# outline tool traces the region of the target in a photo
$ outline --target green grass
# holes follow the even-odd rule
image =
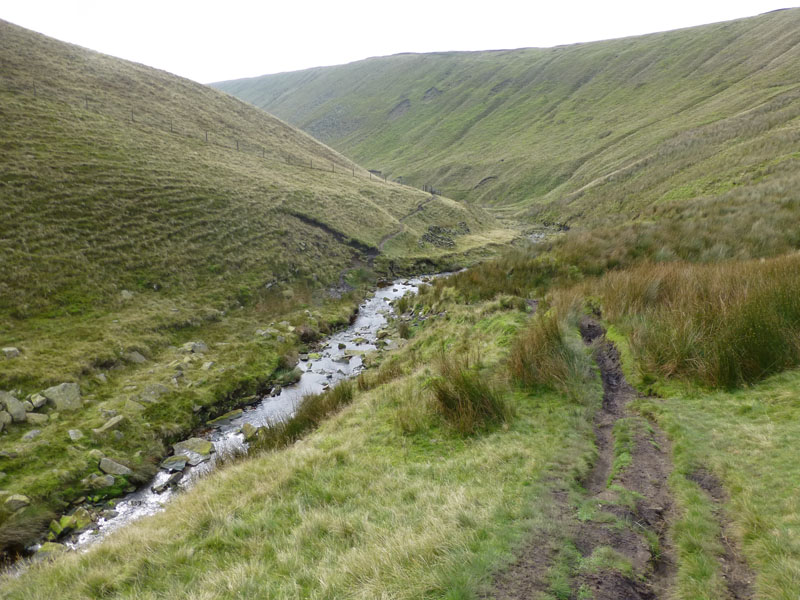
[[[521,211],[528,219],[585,226],[634,219],[645,224],[651,217],[650,211],[676,205],[714,201],[768,207],[783,201],[788,191],[797,187],[797,122],[800,106],[795,74],[798,56],[793,33],[798,27],[800,10],[793,9],[740,20],[636,37],[543,49],[405,54],[364,60],[348,64],[218,83],[214,85],[289,121],[361,163],[417,185],[430,184],[452,197],[501,208],[504,215]],[[403,101],[409,107],[401,116],[388,116]],[[751,221],[755,234],[763,226]],[[762,235],[765,245],[774,243]]]
[[[433,373],[426,367],[446,343],[452,349],[481,343],[485,367],[498,369],[510,343],[501,332],[519,330],[526,314],[512,309],[482,313],[452,302],[447,316],[427,320],[409,341],[379,368],[392,383],[370,382],[339,412],[313,432],[284,449],[260,454],[231,464],[200,481],[191,492],[178,497],[163,514],[137,522],[85,554],[71,554],[32,567],[18,578],[3,580],[4,598],[35,598],[57,594],[63,598],[195,596],[235,597],[250,596],[329,598],[474,598],[491,584],[492,572],[511,561],[513,549],[532,527],[551,533],[557,525],[547,518],[550,486],[563,479],[567,482],[585,470],[591,449],[590,409],[600,400],[597,389],[577,403],[555,393],[530,393],[501,386],[497,392],[516,414],[506,427],[487,429],[466,437],[448,425],[424,383]]]
[[[724,513],[731,523],[727,533],[740,543],[745,557],[756,574],[756,598],[790,599],[800,590],[800,551],[796,486],[800,474],[792,442],[796,435],[800,419],[796,399],[800,384],[800,372],[793,370],[772,377],[757,385],[736,392],[678,393],[666,400],[646,402],[643,409],[654,412],[673,440],[675,467],[672,486],[681,510],[681,518],[675,526],[673,535],[681,557],[678,581],[684,597],[716,597],[724,587],[715,558],[721,553],[718,523],[711,512],[712,506],[706,494],[687,477],[700,467],[710,470],[722,481],[730,499],[724,506]]]
[[[607,275],[598,281],[587,284],[586,289],[602,299],[604,315],[629,331],[631,349],[644,370],[654,375],[687,377],[714,387],[734,387],[756,381],[768,375],[796,365],[800,362],[800,347],[797,336],[800,331],[800,281],[796,276],[800,261],[796,254],[764,261],[741,261],[702,266],[680,263],[661,265],[647,265]]]
[[[4,121],[0,137],[0,209],[0,338],[23,353],[18,359],[0,361],[0,390],[19,390],[21,398],[63,381],[79,382],[87,406],[73,414],[53,415],[32,444],[20,440],[33,426],[13,425],[0,446],[17,457],[0,458],[4,489],[28,495],[41,509],[63,510],[68,502],[86,493],[79,481],[97,469],[88,452],[98,449],[146,474],[174,439],[289,374],[277,361],[316,335],[344,325],[380,269],[401,271],[425,260],[430,268],[471,262],[514,236],[479,209],[396,184],[371,181],[363,169],[304,133],[225,94],[173,75],[72,46],[0,21],[0,112]],[[380,256],[379,242],[400,228],[414,243],[432,224],[446,226],[465,221],[474,235],[451,249],[389,248]],[[103,424],[112,410],[128,417],[122,440],[94,440],[89,431]],[[200,338],[210,346],[205,356],[184,364],[185,378],[174,384],[180,345]],[[166,384],[171,392],[143,410],[132,403],[150,383]],[[287,164],[286,157],[339,165],[350,173],[314,171]],[[282,341],[254,333],[286,320],[297,327],[296,335],[279,326]],[[342,281],[354,289],[338,300],[327,292]],[[130,364],[124,356],[135,349],[147,359],[143,365]],[[74,444],[66,434],[69,428],[82,429],[86,438]],[[406,219],[423,202],[426,209]]]

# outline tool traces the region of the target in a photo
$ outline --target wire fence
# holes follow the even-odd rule
[[[251,140],[239,135],[230,127],[225,130],[215,129],[186,120],[180,120],[163,113],[158,113],[137,106],[116,104],[96,95],[86,94],[68,94],[61,90],[33,82],[29,85],[17,85],[0,77],[0,92],[12,93],[31,98],[58,102],[68,107],[116,119],[145,130],[154,130],[174,136],[200,141],[208,145],[257,156],[267,163],[280,163],[299,168],[354,177],[362,177],[387,184],[412,187],[400,180],[392,180],[379,171],[366,169],[321,158],[303,158],[284,151],[278,151],[268,145]],[[432,186],[425,185],[419,188],[432,194],[440,194]],[[58,114],[66,119],[66,113]]]

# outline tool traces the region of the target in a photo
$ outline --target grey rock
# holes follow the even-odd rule
[[[99,449],[91,449],[93,450],[89,451],[88,456],[94,460],[100,461],[99,460],[104,457],[104,453]]]
[[[207,352],[208,348],[206,344],[202,341],[195,341],[193,342],[189,342],[181,346],[181,350],[185,352],[195,353],[195,354]]]
[[[92,432],[97,435],[102,435],[110,431],[114,430],[123,424],[127,420],[124,415],[119,415],[113,417],[107,421],[104,425],[99,428],[93,429]]]
[[[31,412],[27,414],[27,422],[33,425],[40,425],[38,426],[45,425],[49,420],[48,415]]]
[[[4,502],[4,507],[11,512],[15,512],[29,505],[31,500],[26,496],[21,494],[14,494],[7,497]]]
[[[160,397],[170,392],[170,388],[165,385],[156,383],[147,385],[139,396],[139,400],[143,402],[152,403],[157,402]]]
[[[40,435],[41,434],[41,430],[37,429],[33,429],[28,432],[24,435],[21,437],[22,441],[30,441],[34,439]]]
[[[3,347],[2,352],[6,359],[10,359],[18,357],[20,353],[19,349],[15,347]]]
[[[99,469],[105,473],[113,475],[132,475],[133,471],[124,465],[121,464],[106,457],[104,457],[99,462]]]
[[[95,489],[106,488],[115,485],[115,479],[113,475],[107,474],[101,476],[96,474],[92,474],[81,482],[88,487]]]
[[[24,422],[26,419],[26,411],[22,402],[12,395],[6,392],[0,392],[0,401],[5,407],[6,411],[11,417],[14,422]]]
[[[3,431],[13,420],[11,416],[8,412],[4,410],[0,410],[0,431]]]
[[[139,413],[145,410],[145,407],[141,404],[135,401],[131,400],[126,400],[123,406],[123,410],[130,413]]]
[[[95,378],[97,381],[103,384],[107,383],[108,379],[105,373],[99,373]]]
[[[186,466],[189,461],[189,457],[184,455],[176,455],[165,458],[160,465],[161,468],[168,471],[182,471]]]
[[[80,389],[78,385],[74,383],[64,383],[48,388],[42,392],[42,395],[60,411],[64,410],[71,411],[81,408],[82,404],[80,393]]]
[[[130,351],[132,352],[124,353],[123,358],[128,362],[134,364],[141,364],[145,363],[147,359],[140,353],[136,351]]]
[[[26,401],[28,400],[22,402],[23,407],[27,413],[31,412],[35,409],[34,408],[33,404],[29,401]]]
[[[207,371],[211,369],[215,364],[213,361],[207,361],[206,363],[205,361],[201,367],[202,370]]]
[[[70,429],[69,431],[68,429],[68,434],[71,440],[73,441],[77,441],[83,438],[85,436],[84,435],[81,430],[75,429]]]
[[[175,455],[180,455],[188,457],[188,464],[195,466],[210,459],[210,455],[214,451],[214,447],[212,443],[206,440],[199,438],[190,438],[190,439],[174,444],[173,448]]]
[[[134,296],[133,292],[132,292],[128,290],[121,290],[120,295],[122,299],[122,300],[129,301],[127,300],[132,300]]]
[[[32,395],[29,399],[30,402],[34,408],[34,409],[38,409],[42,407],[46,404],[47,400],[43,395],[37,393]]]
[[[173,473],[161,484],[152,487],[151,490],[155,493],[160,494],[167,490],[168,488],[176,486],[180,482],[183,477],[183,473],[180,471],[178,471]]]

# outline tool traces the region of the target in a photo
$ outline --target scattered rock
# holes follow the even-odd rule
[[[376,335],[377,339],[382,339],[386,338],[389,334],[388,330],[384,329],[382,329],[378,331]]]
[[[27,400],[22,402],[22,405],[25,411],[28,413],[32,412],[34,409],[33,405],[29,400],[28,402]]]
[[[321,358],[321,354],[316,352],[309,353],[309,355],[308,356],[310,360],[318,360]]]
[[[165,458],[161,463],[159,468],[169,471],[182,471],[186,466],[189,461],[189,457],[184,455],[176,455]]]
[[[99,449],[93,449],[89,451],[88,456],[92,459],[98,461],[105,456],[103,452]]]
[[[99,428],[93,429],[92,432],[96,435],[102,435],[110,431],[114,430],[123,424],[127,420],[124,415],[117,415],[108,420],[104,425]]]
[[[126,290],[122,289],[120,293],[122,300],[127,301],[132,300],[134,296],[133,292]]]
[[[27,414],[27,422],[33,425],[45,425],[49,419],[48,415],[44,414],[34,413],[32,412]]]
[[[88,479],[88,485],[94,489],[98,489],[110,487],[115,484],[115,479],[113,475],[107,474],[100,476],[96,474],[91,474]]]
[[[191,466],[195,466],[210,459],[210,455],[214,450],[213,444],[209,441],[199,438],[191,438],[187,440],[173,444],[173,450],[176,455],[182,455],[188,457],[188,462]]]
[[[240,409],[236,409],[220,416],[208,422],[208,425],[217,425],[227,421],[229,421],[241,415],[243,411]]]
[[[99,462],[99,469],[106,474],[117,475],[132,475],[133,471],[128,467],[106,457],[104,457]]]
[[[75,429],[70,429],[69,431],[68,429],[68,434],[71,440],[73,441],[77,441],[83,438],[84,436],[81,430]]]
[[[96,381],[103,384],[107,383],[108,379],[105,373],[100,373],[95,376]]]
[[[173,473],[162,483],[151,488],[154,493],[160,494],[167,490],[168,488],[176,486],[180,482],[183,477],[183,473],[179,471]]]
[[[6,509],[12,513],[24,508],[30,504],[30,500],[27,496],[20,494],[12,494],[6,498],[3,504]]]
[[[0,431],[3,431],[13,420],[11,416],[8,412],[4,410],[0,410]]]
[[[44,397],[55,406],[57,410],[62,411],[62,410],[71,411],[81,408],[82,404],[80,393],[80,389],[78,385],[74,383],[63,383],[59,385],[51,387],[41,392]]]
[[[47,400],[42,394],[37,393],[30,396],[29,400],[32,405],[34,409],[38,409],[42,407],[46,404]]]
[[[338,343],[338,349],[345,349],[347,347],[345,343],[340,343],[342,342]]]
[[[137,351],[132,351],[127,353],[123,354],[123,358],[128,362],[134,364],[144,364],[147,360],[142,354]]]
[[[6,359],[12,359],[17,357],[21,354],[18,348],[14,347],[3,347],[2,352]]]
[[[242,432],[244,436],[245,441],[251,441],[257,437],[262,428],[256,427],[249,423],[245,423],[242,428]]]
[[[24,422],[26,419],[26,411],[23,404],[18,399],[8,392],[0,392],[0,405],[4,405],[7,413],[9,414],[14,422]]]
[[[147,385],[139,396],[139,400],[143,402],[152,403],[157,402],[161,396],[170,392],[170,388],[162,384],[155,383]]]
[[[215,364],[213,361],[207,361],[206,363],[205,361],[201,367],[202,371],[207,371],[211,369]]]
[[[197,354],[200,353],[204,353],[208,351],[207,345],[202,341],[196,341],[192,342],[188,342],[180,347],[183,352],[188,352]]]
[[[301,353],[298,357],[300,361],[305,361],[309,360],[309,354],[305,353]]]
[[[41,430],[37,429],[33,429],[28,432],[24,435],[22,436],[21,440],[24,441],[30,441],[34,439],[40,435],[41,434]]]
[[[145,410],[145,407],[141,404],[135,401],[131,400],[127,400],[124,402],[123,409],[124,411],[130,413],[139,413]]]

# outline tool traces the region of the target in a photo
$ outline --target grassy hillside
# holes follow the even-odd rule
[[[456,198],[520,210],[533,219],[589,224],[620,215],[648,220],[647,208],[720,199],[726,202],[770,204],[797,187],[800,102],[800,8],[735,21],[639,37],[543,49],[399,55],[370,59],[346,65],[218,83],[218,87],[284,118],[366,166],[419,185],[429,184]]]
[[[31,518],[9,526],[0,510],[0,551],[30,533],[26,524],[47,521],[39,507],[56,508],[87,491],[77,482],[98,469],[88,453],[94,449],[127,460],[145,474],[169,440],[256,390],[290,364],[278,360],[302,342],[287,331],[271,340],[253,335],[255,330],[285,320],[321,331],[343,324],[377,270],[410,268],[416,262],[447,265],[514,237],[481,211],[398,184],[384,183],[322,143],[267,114],[221,92],[169,74],[53,40],[0,21],[0,210],[0,340],[20,353],[0,356],[0,388],[21,400],[62,381],[80,384],[83,407],[75,413],[53,411],[0,427],[0,488],[32,498]],[[70,440],[67,430],[96,428],[119,412],[130,422],[122,438]],[[175,361],[184,360],[176,346],[200,338],[210,346],[204,358],[176,379]],[[143,412],[127,402],[155,383],[167,386],[170,392]],[[461,222],[470,230],[437,245],[422,240],[429,227],[456,228]],[[201,371],[203,361],[216,365]]]

